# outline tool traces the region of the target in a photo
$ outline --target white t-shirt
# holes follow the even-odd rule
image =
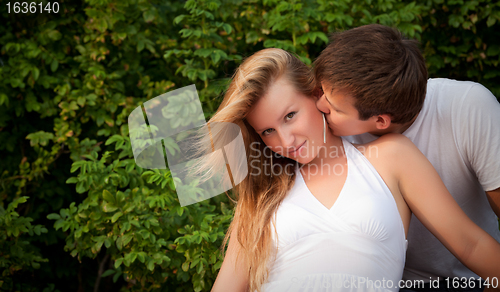
[[[500,104],[492,93],[479,83],[441,79],[428,79],[427,93],[423,108],[415,121],[403,134],[411,140],[429,160],[437,171],[449,191],[467,215],[478,225],[500,242],[500,235],[497,218],[490,206],[485,192],[500,188]],[[409,280],[420,279],[426,281],[440,277],[479,277],[459,262],[422,224],[416,217],[412,216],[408,236],[409,245],[403,278]],[[363,134],[363,135],[347,137],[349,141],[356,143],[365,143],[375,139],[375,135]]]

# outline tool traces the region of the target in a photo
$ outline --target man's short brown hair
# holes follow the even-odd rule
[[[322,52],[315,62],[314,71],[316,79],[319,85],[322,83],[330,86],[334,89],[348,92],[356,99],[355,106],[359,113],[359,119],[364,120],[380,114],[390,114],[393,123],[408,123],[420,112],[425,98],[427,81],[427,71],[424,59],[419,49],[419,43],[415,40],[406,39],[400,32],[392,28],[376,24],[372,24],[332,34],[329,45]]]

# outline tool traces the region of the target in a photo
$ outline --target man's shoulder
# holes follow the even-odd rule
[[[426,98],[449,98],[452,100],[456,100],[456,98],[460,96],[464,96],[468,93],[470,89],[477,86],[484,87],[479,83],[471,81],[461,81],[452,79],[442,78],[430,78],[427,83],[427,94]]]
[[[424,106],[430,111],[435,110],[446,112],[446,108],[455,113],[458,111],[467,113],[470,109],[470,107],[481,109],[493,106],[495,107],[498,102],[495,96],[486,87],[479,83],[471,81],[461,81],[443,78],[428,79],[426,99]]]
[[[472,86],[481,84],[473,81],[463,80],[459,80],[444,78],[429,78],[427,83],[428,87],[431,86],[436,86],[440,85],[445,86]]]

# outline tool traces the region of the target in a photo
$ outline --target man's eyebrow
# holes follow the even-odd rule
[[[326,95],[325,94],[325,98],[329,104],[333,107],[333,105],[330,101]],[[332,94],[333,90],[333,88],[331,92],[330,94]]]
[[[325,98],[327,101],[335,110],[340,111],[337,107],[332,104],[326,95],[327,94],[324,94]],[[334,90],[334,89],[333,85],[330,91],[330,95],[332,95]]]
[[[332,104],[326,95],[325,94],[325,98],[327,101],[335,110],[340,111],[342,111],[340,109]],[[330,91],[333,92],[333,91],[334,90]]]

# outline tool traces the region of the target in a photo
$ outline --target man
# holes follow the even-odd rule
[[[315,62],[315,75],[324,92],[317,103],[318,109],[325,113],[329,126],[335,135],[346,136],[353,143],[366,143],[386,133],[400,133],[412,140],[435,167],[449,191],[467,215],[478,225],[500,242],[500,234],[496,215],[500,217],[500,105],[491,92],[478,83],[445,79],[427,79],[427,71],[416,41],[403,38],[400,32],[388,27],[372,24],[334,34],[330,43]],[[479,282],[467,282],[471,278],[480,278],[463,265],[413,216],[408,233],[409,246],[403,280],[424,280],[429,287],[429,281],[439,279],[439,290],[452,286],[454,280],[467,289],[478,288]]]

